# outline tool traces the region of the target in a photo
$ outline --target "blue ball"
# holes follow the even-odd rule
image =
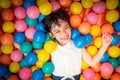
[[[113,39],[110,45],[113,46],[115,46],[120,43],[120,39],[118,35],[116,34],[112,34],[113,38]]]
[[[38,49],[36,50],[43,48],[44,44],[42,43],[38,43],[33,41],[32,44],[34,49]]]
[[[25,34],[22,32],[18,32],[16,33],[15,33],[14,37],[14,41],[17,43],[21,44],[21,43],[25,42],[26,38]]]
[[[32,65],[34,65],[37,61],[38,60],[37,55],[35,52],[31,52],[29,53],[28,54],[25,58],[27,60],[25,61]]]
[[[34,1],[24,0],[24,4],[23,5],[25,9],[26,9],[31,6],[36,4],[36,2]]]
[[[113,25],[113,27],[116,32],[120,32],[120,20],[116,21]]]
[[[42,22],[39,22],[36,26],[36,30],[40,30],[44,32],[46,32],[44,26]]]
[[[27,62],[25,58],[23,58],[20,62],[20,66],[21,68],[26,67],[31,67],[31,65]]]
[[[105,62],[109,60],[109,56],[107,52],[105,52],[100,61],[101,62]]]
[[[32,27],[33,25],[33,27],[37,25],[38,21],[37,17],[36,19],[33,19],[27,16],[26,19],[27,26],[28,25]]]
[[[84,34],[86,35],[82,35],[86,38],[86,45],[88,45],[92,43],[93,39],[93,38],[91,34]]]
[[[73,28],[71,32],[71,39],[74,40],[76,36],[80,36],[80,33],[78,29],[74,28]]]
[[[4,77],[8,71],[7,67],[4,65],[0,64],[0,78],[4,78]]]
[[[39,43],[44,43],[46,39],[46,35],[43,31],[37,30],[34,35],[33,37],[33,41]]]
[[[35,70],[32,74],[32,79],[35,80],[44,80],[44,74],[42,70]]]
[[[38,18],[38,19],[40,22],[44,20],[46,16],[42,14],[40,14]]]
[[[6,80],[9,79],[7,78],[13,74],[9,71],[7,71],[7,72],[4,77],[5,77]]]
[[[74,45],[78,48],[84,48],[86,45],[86,40],[84,36],[78,36],[76,37],[75,37],[74,41]]]

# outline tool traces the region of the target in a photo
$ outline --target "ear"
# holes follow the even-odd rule
[[[55,38],[53,34],[50,32],[49,31],[49,35],[53,38]]]

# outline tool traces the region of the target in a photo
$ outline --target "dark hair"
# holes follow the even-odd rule
[[[43,23],[47,32],[50,32],[51,30],[52,25],[53,23],[57,25],[60,25],[58,19],[64,20],[64,21],[69,23],[69,16],[65,10],[61,9],[60,9],[56,11],[51,13],[50,15],[46,16],[46,17],[43,21]]]

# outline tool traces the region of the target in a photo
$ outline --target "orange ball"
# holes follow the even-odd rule
[[[12,9],[4,9],[2,12],[2,17],[4,21],[12,21],[14,18],[14,13]]]
[[[15,6],[22,6],[24,2],[24,0],[11,0],[12,4]]]
[[[94,80],[101,80],[101,75],[99,73],[95,73],[95,75]]]
[[[6,54],[5,55],[1,55],[0,58],[0,64],[9,65],[11,62],[10,56]]]
[[[107,23],[105,24],[101,27],[101,31],[102,33],[106,32],[110,34],[112,34],[114,31],[112,24]]]
[[[88,34],[90,31],[90,27],[91,25],[87,22],[82,22],[79,26],[78,28],[80,32],[80,33],[84,34]]]
[[[9,76],[7,80],[19,80],[19,77],[16,75],[13,75]]]
[[[5,45],[12,45],[14,42],[14,38],[12,34],[6,33],[2,35],[1,38],[1,43]]]
[[[54,80],[50,77],[46,77],[46,78],[43,79],[45,80]]]
[[[75,14],[74,14],[70,16],[70,23],[73,28],[77,28],[80,24],[81,23],[81,19],[79,15]]]
[[[120,73],[115,73],[111,75],[111,80],[120,80]]]
[[[92,68],[95,72],[99,72],[101,67],[101,63],[100,62],[93,67]]]
[[[59,0],[59,2],[62,8],[63,6],[65,8],[70,6],[72,2],[72,0]]]
[[[105,79],[109,80],[111,76],[111,74],[105,74],[101,72],[102,73],[100,73],[102,78]]]

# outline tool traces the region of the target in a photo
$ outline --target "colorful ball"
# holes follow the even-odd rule
[[[97,36],[94,40],[94,43],[95,47],[100,48],[101,48],[102,44],[102,37],[100,35],[98,38]]]
[[[18,76],[13,74],[14,75],[10,75],[7,79],[8,80],[19,80],[19,77]]]
[[[61,7],[66,8],[70,6],[72,2],[72,0],[59,0],[59,3]]]
[[[43,45],[43,43],[38,43],[33,41],[33,43],[32,41],[33,48],[38,50],[42,48],[43,48],[44,43]]]
[[[93,2],[90,0],[82,0],[81,2],[83,7],[86,8],[91,8],[93,6]]]
[[[58,10],[58,8],[59,10],[62,5],[60,5],[60,3],[56,1],[52,1],[54,2],[51,2],[52,6],[52,10],[53,12]],[[59,0],[59,1],[60,1],[61,0]],[[70,1],[69,0],[69,2],[70,2]]]
[[[106,5],[107,9],[112,9],[112,10],[117,8],[119,4],[119,0],[106,0]]]
[[[31,6],[36,5],[36,2],[35,1],[25,0],[24,0],[24,4],[23,5],[25,9],[26,9]],[[39,0],[37,0],[37,1],[38,1]]]
[[[26,21],[27,25],[31,26],[31,27],[35,26],[38,22],[38,21],[37,17],[36,19],[29,18],[27,15],[26,17]]]
[[[36,65],[38,68],[42,68],[42,67],[45,62],[38,59],[37,63],[36,61]]]
[[[98,36],[99,35],[101,30],[100,28],[101,27],[97,25],[93,25],[92,27],[91,25],[90,34],[93,36]]]
[[[119,65],[119,61],[115,58],[111,58],[107,61],[111,63],[115,70]]]
[[[120,39],[118,35],[116,34],[112,34],[113,38],[113,39],[110,45],[113,46],[117,46],[119,43]]]
[[[116,32],[120,32],[120,20],[117,21],[113,23],[113,27]]]
[[[11,0],[11,1],[13,5],[19,7],[17,6],[22,6],[24,2],[24,0]]]
[[[9,71],[12,73],[18,73],[20,69],[20,64],[17,62],[12,62],[9,66]]]
[[[70,9],[71,13],[76,14],[77,14],[81,13],[82,9],[82,6],[80,2],[72,2],[71,6],[70,4]]]
[[[92,56],[94,56],[98,51],[98,49],[94,46],[90,45],[92,46],[88,46],[87,49],[88,53]]]
[[[40,30],[44,32],[46,32],[44,25],[42,22],[39,22],[36,26],[36,30]]]
[[[43,80],[44,78],[44,74],[42,70],[35,70],[32,74],[32,79],[35,80]]]
[[[3,8],[8,8],[12,5],[10,0],[0,0],[0,7]]]
[[[84,70],[88,68],[89,67],[89,63],[88,65],[83,59],[82,62],[82,67],[80,67]]]
[[[4,54],[11,54],[12,50],[13,52],[14,46],[12,45],[3,45],[2,43],[1,48],[1,52]]]
[[[94,80],[101,80],[102,78],[100,74],[99,73],[95,73],[95,75]]]
[[[80,33],[78,29],[76,28],[72,28],[71,33],[71,39],[74,40],[76,38],[74,37],[80,36]]]
[[[100,72],[101,63],[99,62],[94,66],[92,66],[92,69],[96,72]]]
[[[8,70],[7,66],[0,64],[0,77],[4,77],[6,74]]]
[[[92,35],[88,34],[86,34],[82,35],[86,38],[86,45],[88,45],[92,43],[93,39]]]
[[[107,52],[105,52],[100,61],[101,62],[105,62],[109,60],[109,56]]]
[[[25,58],[23,58],[20,62],[20,67],[23,67],[21,68],[26,67],[31,67],[31,65],[27,63]]]
[[[38,17],[39,22],[40,21],[44,20],[46,16],[42,14],[41,13]]]
[[[111,80],[116,80],[120,79],[120,74],[118,73],[113,73],[111,76]]]

